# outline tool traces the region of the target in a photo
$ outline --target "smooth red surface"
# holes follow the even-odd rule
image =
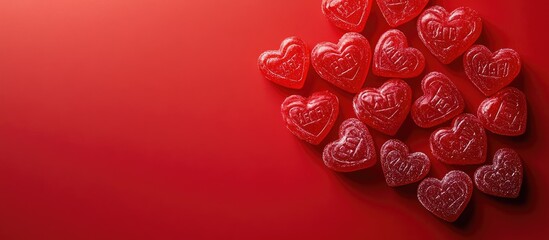
[[[286,130],[280,115],[280,103],[291,94],[308,95],[316,91],[330,89],[340,96],[342,111],[336,126],[352,115],[352,95],[337,89],[317,76],[312,70],[302,91],[289,90],[265,80],[257,68],[257,59],[264,50],[276,48],[285,37],[298,35],[311,47],[322,41],[336,42],[343,32],[328,22],[320,10],[320,0],[280,1],[238,0],[231,1],[75,0],[0,0],[0,239],[349,239],[413,237],[428,239],[480,238],[517,236],[531,238],[548,235],[549,173],[547,155],[549,132],[547,104],[549,83],[546,19],[548,9],[545,1],[498,1],[490,0],[430,1],[452,9],[462,5],[476,9],[483,19],[484,30],[479,42],[493,49],[508,47],[519,52],[524,65],[520,75],[511,85],[523,90],[528,100],[528,122],[526,134],[518,137],[506,137],[488,133],[490,155],[503,146],[515,148],[524,162],[524,181],[521,196],[515,200],[501,200],[474,190],[471,201],[460,219],[452,224],[440,220],[423,208],[416,198],[416,184],[393,189],[386,185],[380,165],[357,173],[339,174],[327,169],[321,161],[322,145],[314,147],[298,139]],[[409,43],[423,52],[427,62],[426,71],[441,71],[453,79],[465,98],[467,112],[475,112],[484,96],[466,79],[460,58],[446,67],[438,62],[419,41],[414,20],[399,27],[408,37]],[[404,140],[411,152],[422,151],[431,157],[427,139],[432,130],[419,128],[408,117],[396,138]],[[364,33],[373,45],[389,27],[374,3]],[[452,167],[433,161],[429,177],[442,178],[449,169],[463,169],[471,176],[476,168]],[[380,87],[384,80],[369,74],[364,87]],[[420,96],[420,77],[406,81],[412,86],[414,99]],[[389,138],[371,129],[377,147]],[[338,139],[335,127],[324,143]]]

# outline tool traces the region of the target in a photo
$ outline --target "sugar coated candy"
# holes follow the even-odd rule
[[[305,43],[299,37],[287,37],[281,44],[279,50],[269,50],[261,54],[258,60],[258,66],[265,78],[275,83],[288,88],[297,89],[301,89],[303,86],[306,79],[310,63],[309,51]]]
[[[353,93],[359,92],[364,82],[368,72],[372,56],[370,46],[368,41],[362,34],[351,32],[343,35],[337,44],[326,42],[320,43],[316,45],[311,54],[312,64],[318,74],[324,79],[338,87],[346,91]]]
[[[521,62],[519,54],[512,49],[507,48],[498,50],[493,53],[486,47],[481,45],[474,45],[465,53],[463,58],[465,73],[471,81],[484,95],[488,96],[492,95],[506,86],[514,80],[520,72],[521,66]]]
[[[509,148],[502,148],[495,153],[492,165],[483,166],[477,169],[474,176],[475,184],[479,190],[487,194],[500,197],[510,198],[514,198],[518,197],[521,189],[523,174],[523,169],[521,159],[517,152]]]
[[[409,153],[408,147],[402,142],[396,139],[392,139],[385,142],[381,148],[380,153],[380,161],[387,185],[393,187],[400,186],[420,181],[422,179],[427,175],[430,169],[430,161],[427,155],[421,152]]]
[[[299,138],[312,144],[319,144],[327,135],[333,126],[337,118],[339,111],[339,101],[337,96],[327,91],[313,93],[308,99],[298,95],[294,95],[287,97],[281,106],[281,110],[282,116],[287,128],[295,135]]]
[[[418,16],[425,7],[430,0],[377,0],[377,3],[381,12],[389,25],[392,27],[396,27],[409,21]]]
[[[349,172],[367,168],[373,166],[376,162],[376,151],[373,140],[366,126],[359,120],[355,118],[351,118],[344,121],[341,125],[339,131],[339,139],[326,145],[323,152],[323,160],[326,166],[334,171],[343,172]]]
[[[421,83],[422,88],[424,95],[420,97],[415,101],[411,111],[412,118],[417,125],[423,128],[429,128],[440,124],[449,120],[463,112],[465,105],[462,95],[457,88],[448,77],[441,73],[437,72],[431,72],[425,76]]]
[[[496,134],[508,136],[516,136],[521,135],[526,131],[527,119],[527,107],[525,95],[519,90],[513,87],[507,87],[497,93],[493,96],[486,99],[479,105],[477,112],[478,117],[486,129]]]
[[[408,46],[407,38],[401,30],[392,29],[384,33],[380,38],[375,48],[373,56],[373,65],[372,70],[375,75],[384,77],[409,78],[418,76],[423,72],[425,65],[425,59],[422,53],[417,49]]]
[[[487,147],[487,137],[484,128],[478,119],[472,114],[465,113],[455,118],[450,128],[442,128],[433,132],[430,137],[430,147],[433,154],[437,159],[444,163],[458,165],[480,164],[486,161]]]
[[[363,30],[372,7],[373,0],[322,0],[322,11],[329,21],[337,27],[347,31],[356,32],[360,32]]]
[[[418,19],[417,26],[417,30],[420,38],[425,45],[434,56],[441,62],[445,64],[449,64],[467,50],[478,38],[482,31],[482,20],[478,15],[476,11],[466,7],[460,7],[449,13],[442,6],[434,6],[425,10]]]
[[[425,208],[438,217],[449,222],[455,222],[464,210],[471,199],[473,188],[473,184],[471,179],[465,172],[454,170],[447,173],[441,181],[435,178],[427,178],[422,181],[418,187],[417,196],[420,202]]]
[[[353,103],[354,111],[358,118],[369,126],[387,135],[395,135],[399,128],[406,118],[409,112],[412,99],[412,91],[409,85],[401,79],[391,79],[383,84],[380,88],[367,88],[355,96]]]

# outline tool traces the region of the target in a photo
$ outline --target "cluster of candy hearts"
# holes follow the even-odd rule
[[[419,37],[428,49],[441,63],[448,64],[462,55],[465,72],[469,79],[487,98],[479,106],[476,115],[464,113],[465,103],[460,91],[448,77],[438,72],[427,73],[421,82],[423,95],[412,103],[412,88],[402,79],[417,77],[425,70],[425,56],[417,49],[409,46],[405,34],[395,29],[388,30],[380,37],[372,53],[369,41],[358,32],[362,31],[372,7],[372,0],[322,0],[322,10],[328,20],[338,27],[350,32],[343,35],[337,43],[325,42],[317,44],[311,51],[299,37],[289,37],[281,43],[279,50],[266,51],[258,58],[259,69],[268,80],[288,88],[299,89],[303,87],[311,64],[320,77],[342,90],[356,94],[353,100],[353,108],[357,117],[344,120],[339,129],[339,139],[326,145],[323,152],[323,160],[326,166],[334,171],[347,172],[368,168],[376,164],[378,156],[368,126],[388,136],[394,136],[409,114],[418,127],[431,128],[452,120],[452,127],[435,130],[429,139],[432,155],[444,164],[461,165],[483,164],[487,157],[487,138],[485,129],[499,135],[516,136],[525,133],[527,110],[525,96],[520,90],[507,86],[515,79],[522,66],[518,55],[513,49],[502,49],[492,53],[486,46],[474,45],[482,30],[482,20],[474,10],[462,6],[449,13],[439,5],[423,10],[429,0],[411,0],[407,1],[377,0],[380,10],[390,26],[396,27],[417,17],[417,29]],[[451,171],[440,180],[433,178],[424,179],[429,172],[431,164],[429,157],[421,152],[410,153],[408,147],[400,140],[392,139],[382,145],[379,158],[387,185],[395,187],[422,181],[419,185],[417,195],[422,205],[435,215],[447,221],[455,221],[466,207],[473,192],[473,182],[467,174],[461,171]],[[312,144],[320,144],[334,126],[339,114],[339,101],[337,96],[328,91],[314,93],[307,98],[297,95],[289,96],[282,104],[281,109],[283,118],[289,131],[299,138]],[[481,192],[499,197],[516,198],[519,194],[522,183],[522,163],[518,154],[512,149],[504,148],[497,151],[493,158],[493,164],[479,167],[474,175],[474,183]],[[374,75],[391,78],[378,88],[362,88],[371,65]]]

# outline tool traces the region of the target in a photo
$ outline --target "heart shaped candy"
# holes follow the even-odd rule
[[[513,149],[506,148],[502,148],[495,153],[493,163],[492,165],[483,166],[477,169],[474,176],[476,186],[481,191],[487,194],[507,198],[515,198],[519,196],[523,177],[523,169],[520,157]]]
[[[407,146],[402,142],[395,139],[391,139],[384,143],[380,151],[380,161],[387,185],[393,187],[400,186],[416,182],[424,178],[428,174],[430,167],[430,161],[427,155],[421,152],[415,152],[410,154]]]
[[[376,161],[376,152],[373,140],[366,126],[359,119],[351,118],[346,120],[341,124],[339,132],[339,139],[326,145],[323,152],[323,160],[326,166],[334,171],[343,172],[349,172],[367,168],[373,166]]]
[[[294,89],[301,89],[303,86],[306,78],[310,63],[309,51],[305,43],[299,37],[287,37],[281,44],[279,50],[269,50],[261,54],[258,60],[258,66],[264,77],[273,82],[282,86]]]
[[[346,91],[353,93],[357,93],[363,85],[369,69],[371,58],[371,51],[369,43],[365,37],[358,33],[347,33],[342,36],[337,44],[326,42],[317,44],[312,51],[312,64],[317,73],[324,79],[338,87]]]
[[[356,32],[360,32],[363,30],[372,7],[373,0],[322,0],[322,10],[323,14],[327,17],[329,21],[337,27],[347,31]]]
[[[430,147],[434,156],[443,163],[459,165],[478,164],[482,163],[486,160],[487,144],[487,139],[485,131],[479,120],[472,114],[465,113],[457,117],[453,122],[453,126],[450,128],[445,128],[439,129],[432,133],[430,137]]]
[[[465,172],[454,170],[447,173],[441,181],[435,178],[427,178],[421,182],[418,188],[417,196],[420,202],[425,208],[438,217],[449,222],[455,222],[462,213],[471,199],[473,188],[473,184],[471,179]]]
[[[409,21],[418,16],[425,7],[430,0],[376,0],[379,8],[387,22],[391,27],[396,27]]]
[[[485,99],[479,106],[477,112],[478,117],[486,129],[496,134],[510,136],[516,136],[521,135],[526,131],[527,117],[527,107],[525,95],[518,89],[512,87],[508,87],[496,93],[493,97]]]
[[[412,90],[406,82],[398,79],[391,79],[383,84],[379,89],[367,88],[355,96],[353,103],[354,111],[358,118],[369,126],[387,135],[395,135],[407,116],[410,108],[412,97]]]
[[[441,73],[437,72],[432,72],[425,76],[421,83],[422,89],[425,94],[415,101],[411,111],[412,118],[417,125],[423,128],[433,127],[449,120],[463,112],[465,104],[460,92],[448,77]]]
[[[442,7],[438,6],[434,6],[425,10],[420,16],[417,23],[417,28],[419,36],[422,41],[432,54],[441,62],[445,64],[449,64],[463,53],[477,40],[481,33],[482,29],[482,20],[478,15],[476,11],[466,7],[460,7],[449,13]]]
[[[419,76],[423,71],[425,66],[425,60],[423,54],[418,50],[408,46],[406,36],[400,30],[392,29],[384,33],[380,38],[375,48],[373,58],[373,65],[372,70],[375,75],[385,77],[408,78]]]
[[[327,135],[333,126],[337,118],[339,111],[339,101],[337,96],[327,91],[313,93],[308,99],[298,95],[294,95],[287,97],[281,106],[281,110],[282,116],[287,128],[295,135],[299,138],[315,145],[320,143]]]
[[[518,53],[512,49],[505,48],[492,53],[487,47],[480,45],[475,45],[465,53],[463,57],[465,73],[471,81],[484,95],[489,96],[495,93],[513,81],[519,73],[521,68],[521,62]]]

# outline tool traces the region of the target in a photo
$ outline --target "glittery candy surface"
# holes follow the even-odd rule
[[[517,152],[509,148],[502,148],[495,153],[492,165],[483,166],[477,169],[474,176],[475,184],[479,190],[487,194],[500,197],[510,198],[514,198],[518,197],[521,189],[523,174],[523,169],[521,159]]]
[[[430,147],[433,154],[437,159],[444,163],[458,165],[480,164],[486,161],[487,147],[487,137],[484,128],[478,119],[472,114],[465,113],[455,118],[452,124],[452,127],[439,129],[433,132],[430,137]]]
[[[334,171],[347,172],[363,169],[373,166],[376,162],[376,149],[372,138],[366,126],[359,120],[355,118],[351,118],[344,121],[341,125],[339,131],[339,139],[326,145],[323,152],[323,160],[326,166]]]
[[[421,152],[409,153],[409,149],[401,140],[391,139],[384,143],[380,151],[380,161],[387,185],[392,187],[401,186],[419,181],[427,175],[430,169],[430,161],[427,155]]]
[[[454,170],[447,173],[441,181],[435,178],[428,178],[423,180],[418,187],[417,196],[419,201],[425,208],[438,217],[449,222],[455,222],[461,214],[471,199],[473,188],[473,184],[471,179],[465,172]]]

